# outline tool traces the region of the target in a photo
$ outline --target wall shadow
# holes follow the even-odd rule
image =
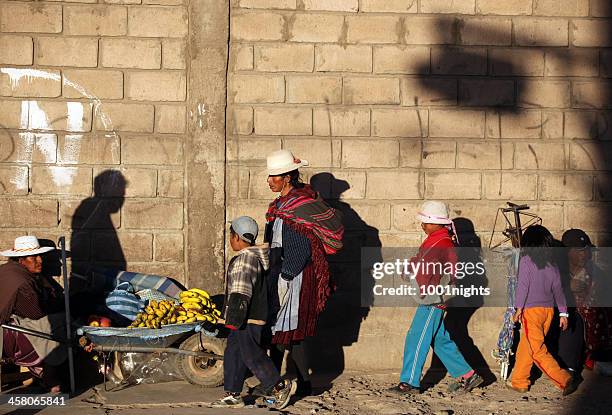
[[[309,181],[312,186],[329,205],[341,213],[345,230],[343,241],[343,249],[335,255],[328,257],[330,268],[330,277],[335,290],[328,300],[326,308],[319,317],[317,335],[309,341],[309,353],[312,357],[312,369],[316,384],[314,389],[329,389],[333,380],[343,373],[345,366],[344,348],[357,342],[362,322],[368,317],[371,302],[361,293],[371,293],[374,282],[373,278],[362,277],[362,271],[371,269],[373,261],[381,261],[382,255],[380,251],[382,246],[377,229],[367,224],[348,202],[341,199],[343,193],[350,189],[350,184],[344,180],[339,179],[329,172],[314,174]],[[361,248],[374,248],[375,254],[367,259],[371,264],[362,263]]]

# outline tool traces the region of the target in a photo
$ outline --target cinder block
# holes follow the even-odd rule
[[[162,53],[161,43],[155,39],[134,39],[128,38],[124,39],[116,38],[106,38],[101,40],[100,46],[101,52],[101,62],[104,67],[130,68],[151,69],[158,69],[161,67]]]
[[[372,72],[372,47],[365,45],[315,45],[315,71],[360,72]]]
[[[374,48],[374,72],[381,73],[425,74],[430,72],[430,68],[429,64],[430,58],[430,51],[429,47],[393,46],[380,46]]]
[[[161,137],[153,136],[129,136],[127,137],[122,137],[121,146],[121,159],[123,164],[165,165],[182,165],[184,161],[183,158],[183,137],[165,136]]]
[[[589,0],[536,0],[534,4],[533,14],[541,16],[587,16],[589,13]]]
[[[0,5],[0,31],[5,32],[26,32],[49,33],[60,33],[62,30],[62,5],[18,2],[6,2]]]
[[[126,97],[138,101],[142,100],[151,101],[184,101],[186,98],[186,77],[184,72],[168,71],[153,72],[147,71],[140,71],[136,72],[125,73],[127,86],[126,91]]]
[[[11,72],[11,68],[4,73],[0,72],[0,95],[11,97],[57,97],[61,95],[61,79],[59,70],[49,70],[41,71],[39,75],[29,76],[31,75],[23,75],[19,73]]]
[[[586,82],[574,82],[572,90],[573,95],[572,102],[574,108],[586,108],[590,109],[595,108],[612,108],[612,102],[609,97],[609,92],[612,87],[612,82],[598,82],[596,81],[592,82],[588,81]]]
[[[157,192],[157,170],[153,169],[145,169],[132,167],[128,168],[113,169],[114,174],[106,174],[110,171],[105,167],[101,167],[94,170],[95,184],[95,193],[97,197],[155,197]],[[117,186],[117,176],[122,176],[126,182],[125,186]]]
[[[492,0],[478,0],[476,9],[479,14],[510,15],[532,15],[532,0],[508,0],[504,1]]]
[[[591,15],[595,17],[612,17],[612,7],[611,9],[608,0],[591,0],[590,3]]]
[[[599,60],[598,51],[586,49],[572,48],[572,49],[549,51],[546,54],[546,61],[545,76],[564,76],[587,77],[594,77],[599,75]]]
[[[158,200],[146,201],[131,200],[127,199],[123,207],[123,224],[126,229],[183,229],[183,213],[184,207],[182,202],[171,202]]]
[[[55,200],[37,200],[29,198],[25,199],[10,199],[4,198],[0,200],[0,214],[5,219],[0,222],[0,227],[15,227],[22,228],[26,223],[31,228],[57,227],[58,223],[58,218],[57,214],[58,208],[58,202]]]
[[[331,193],[332,197],[337,197],[343,200],[365,199],[366,192],[366,171],[352,171],[342,169],[344,170],[333,170],[332,172]]]
[[[358,0],[301,0],[301,4],[300,7],[308,11],[329,11],[352,12],[357,12],[359,7]]]
[[[600,142],[596,143],[592,142],[579,142],[570,145],[569,164],[569,168],[575,170],[606,170],[612,161],[612,146],[607,142]]]
[[[314,45],[290,44],[275,44],[273,45],[267,45],[255,46],[255,68],[259,71],[282,72],[280,71],[293,72],[312,72],[314,65]]]
[[[542,113],[538,110],[527,110],[514,113],[508,113],[491,111],[486,114],[487,137],[494,138],[508,138],[512,139],[523,138],[529,138],[536,139],[542,137]]]
[[[336,136],[340,137],[359,136],[370,136],[370,109],[362,109],[340,108],[336,109],[324,108],[316,108],[313,115],[314,123],[314,135],[321,136]]]
[[[156,234],[154,240],[154,257],[155,261],[166,262],[183,262],[184,258],[184,243],[183,234],[179,233],[171,233],[169,234]]]
[[[32,194],[46,195],[53,194],[58,195],[89,196],[92,192],[92,168],[83,167],[38,166],[37,166],[32,166]]]
[[[280,103],[285,101],[285,82],[283,76],[260,75],[235,75],[231,78],[230,87],[230,95],[235,103]]]
[[[152,235],[148,233],[107,232],[97,232],[92,235],[92,249],[93,259],[99,261],[127,261],[131,263],[138,261],[151,261],[152,257]],[[122,250],[107,249],[114,243],[119,245]]]
[[[63,9],[64,25],[63,33],[66,35],[90,35],[113,36],[127,35],[127,11],[126,7],[119,6],[97,5],[65,5]]]
[[[157,191],[159,197],[176,198],[182,198],[184,194],[185,183],[183,171],[175,170],[159,170],[158,177]]]
[[[361,0],[360,5],[359,12],[379,12],[402,13],[417,13],[418,6],[417,2],[408,2],[404,0]]]
[[[482,179],[480,173],[454,172],[443,173],[441,172],[425,172],[425,198],[445,200],[460,199],[480,199],[481,195],[481,183]]]
[[[612,117],[610,113],[603,113],[596,111],[587,111],[582,110],[578,111],[567,111],[564,115],[564,138],[572,138],[608,139],[612,137],[612,132],[609,127]]]
[[[289,26],[289,40],[296,42],[325,42],[334,43],[339,41],[343,29],[344,21],[344,17],[339,15],[325,14],[297,14],[292,16]]]
[[[448,47],[446,48],[438,47],[432,49],[432,73],[437,74],[466,75],[482,75],[486,74],[487,66],[487,58],[486,49],[482,48],[462,48]]]
[[[39,130],[61,130],[73,132],[86,132],[91,130],[92,120],[92,103],[72,102],[34,101],[30,101],[29,105],[28,128]]]
[[[421,0],[420,5],[420,13],[438,13],[442,14],[446,13],[457,14],[475,14],[475,6],[476,0]]]
[[[82,230],[97,229],[102,229],[107,230],[120,228],[121,224],[121,213],[122,199],[118,198],[112,199],[108,198],[100,199],[89,198],[81,201],[73,200],[61,200],[59,208],[61,221],[60,225],[62,229]]]
[[[581,204],[567,204],[566,209],[566,219],[567,217],[566,229],[575,228],[581,229],[589,233],[599,231],[603,228],[606,228],[612,224],[612,222],[608,213],[610,207],[606,204],[589,204],[587,205],[579,203]]]
[[[525,142],[515,142],[515,161],[514,159],[515,168],[521,170],[561,170],[565,168],[565,163],[566,157],[564,145],[560,143],[547,143]]]
[[[247,13],[232,13],[231,22],[231,35],[234,40],[251,41],[278,41],[283,39],[285,22],[282,14],[265,12],[257,13],[249,12]]]
[[[459,104],[467,106],[509,106],[513,105],[515,100],[514,93],[514,81],[510,80],[495,80],[488,79],[484,80],[460,80],[459,85]]]
[[[487,142],[459,142],[457,149],[457,168],[464,169],[484,170],[491,169],[510,169],[513,167],[514,147],[512,143]]]
[[[254,125],[253,115],[253,111],[252,107],[237,107],[235,106],[228,115],[228,124],[231,130],[234,134],[249,135],[253,133]]]
[[[420,173],[411,171],[393,170],[385,171],[367,171],[367,177],[366,194],[368,199],[388,199],[392,200],[401,199],[422,199],[423,195],[423,185]],[[403,184],[399,187],[397,183]]]
[[[572,34],[572,43],[574,46],[585,47],[608,47],[612,46],[612,40],[608,34],[608,29],[610,26],[610,20],[600,19],[596,20],[576,19],[570,23]]]
[[[0,166],[0,195],[7,196],[27,195],[29,191],[29,170],[27,166]]]
[[[366,15],[360,16],[350,16],[346,17],[346,23],[348,28],[347,35],[347,42],[352,43],[398,43],[402,33],[401,28],[401,22],[399,17],[378,15],[376,16]]]
[[[47,134],[27,132],[17,133],[13,133],[7,130],[3,130],[0,134],[0,160],[6,162],[29,163],[55,163],[57,150],[57,136],[54,134]],[[1,115],[2,106],[0,102],[0,113]]]
[[[96,130],[109,131],[147,132],[153,132],[154,120],[154,106],[149,104],[132,104],[109,102],[101,105],[100,110],[111,120],[108,124],[102,121],[101,117],[96,117]]]
[[[436,17],[414,16],[408,16],[404,18],[404,26],[406,29],[403,34],[405,44],[416,44],[420,45],[437,44],[455,44],[457,40],[458,26],[458,22],[455,18],[448,16],[441,15]]]
[[[346,77],[344,80],[344,104],[399,104],[400,100],[399,95],[399,79],[395,78],[375,77]]]
[[[404,139],[400,141],[400,167],[418,168],[422,168],[422,150],[423,144],[422,139]]]
[[[485,199],[498,200],[535,200],[537,197],[537,183],[538,175],[529,173],[514,173],[486,172],[483,176],[483,191]]]
[[[459,43],[465,45],[496,45],[498,46],[511,45],[512,41],[512,23],[511,19],[506,19],[488,17],[484,18],[468,18],[462,19],[458,22],[459,34]]]
[[[63,71],[63,96],[69,98],[76,98],[95,97],[101,99],[119,99],[123,98],[123,73],[119,71],[107,70],[108,71],[98,70],[73,70],[67,69]]]
[[[608,173],[598,173],[595,177],[595,194],[596,200],[611,201],[612,199],[612,176]]]
[[[456,164],[456,143],[453,141],[431,141],[427,140],[422,143],[421,159],[419,167],[428,168],[455,168]]]
[[[187,46],[184,40],[177,39],[164,39],[162,43],[162,66],[166,69],[186,69],[186,62],[187,58],[186,56]]]
[[[250,70],[254,69],[254,53],[253,46],[249,45],[236,44],[230,46],[230,65],[233,69],[233,71],[237,71]]]
[[[420,222],[417,221],[415,217],[420,208],[421,202],[409,202],[407,203],[394,203],[391,208],[392,224],[393,229],[404,232],[415,232],[420,229]],[[414,241],[414,245],[406,245],[405,243],[399,244],[393,244],[389,245],[385,244],[382,246],[419,246],[421,241],[419,236],[417,240]],[[391,235],[385,235],[387,238]]]
[[[60,164],[119,164],[121,160],[120,157],[120,139],[118,135],[104,134],[97,134],[84,136],[80,134],[67,134],[59,137],[59,141],[57,147],[57,162]]]
[[[183,37],[188,34],[188,15],[187,10],[183,7],[158,7],[154,6],[150,7],[140,6],[130,6],[128,9],[128,35],[139,37],[158,37],[162,38]]]
[[[186,107],[182,105],[157,105],[155,109],[155,131],[159,133],[184,133],[186,130]]]
[[[296,9],[296,0],[238,0],[237,5],[242,8],[269,9]],[[236,5],[232,6],[236,7]]]
[[[489,61],[490,73],[494,75],[509,76],[517,75],[520,76],[542,76],[544,73],[544,53],[542,50],[530,48],[497,48],[489,50]]]
[[[347,217],[345,227],[350,230],[359,230],[363,232],[367,227],[374,228],[378,231],[381,231],[390,229],[391,223],[391,205],[386,203],[365,203],[359,202],[357,203],[351,203],[350,207],[353,211],[355,217]]]
[[[33,41],[31,37],[18,35],[0,35],[0,64],[17,65],[31,65],[33,62]]]
[[[394,140],[381,140],[377,141],[365,140],[349,140],[343,140],[342,147],[342,168],[378,168],[376,167],[386,168],[397,167],[399,160],[398,142]]]
[[[568,46],[568,21],[565,19],[526,18],[525,18],[518,18],[514,20],[514,32],[515,44],[519,46]]]
[[[268,155],[273,152],[281,149],[282,145],[281,139],[277,138],[270,139],[268,138],[240,138],[237,142],[237,152],[238,154],[237,159],[243,163],[255,164],[256,163],[260,165],[264,163]],[[306,159],[310,162],[310,158],[304,157]]]
[[[563,134],[564,124],[564,117],[562,111],[542,111],[542,137],[547,139],[562,138],[564,133]]]
[[[526,107],[559,108],[565,108],[570,106],[570,86],[568,81],[518,81],[518,91],[517,102],[519,106]]]
[[[456,105],[457,101],[457,81],[453,79],[433,79],[411,78],[402,78],[400,83],[401,95],[401,104],[404,106],[425,106],[432,105],[436,106],[451,105]]]
[[[311,138],[307,139],[287,139],[283,140],[283,147],[289,149],[301,159],[308,160],[310,167],[317,168],[324,168],[329,169],[332,165],[332,154],[331,141],[328,139],[320,139]]]
[[[340,104],[342,101],[342,78],[330,76],[287,76],[286,79],[286,101],[289,103],[311,103]]]
[[[484,138],[485,128],[485,115],[484,111],[468,110],[453,110],[434,110],[430,111],[430,115],[429,136],[434,137],[479,137]]]
[[[379,137],[426,137],[428,134],[427,130],[428,122],[428,110],[404,109],[372,109],[372,135]]]
[[[539,200],[579,201],[589,201],[593,199],[593,176],[581,174],[579,175],[578,174],[545,174],[539,176]]]
[[[255,133],[259,135],[312,135],[312,110],[309,108],[279,108],[256,108],[254,116]]]
[[[39,65],[58,66],[97,67],[98,39],[94,38],[78,37],[39,37],[36,39],[35,56],[35,63]]]
[[[612,52],[611,52],[607,50],[603,50],[602,52],[601,50],[601,75],[605,77],[612,77]]]

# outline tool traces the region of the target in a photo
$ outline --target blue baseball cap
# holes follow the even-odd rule
[[[243,240],[249,243],[254,244],[258,234],[258,226],[256,222],[253,218],[246,216],[242,216],[237,218],[236,218],[231,221],[231,227],[236,234]]]

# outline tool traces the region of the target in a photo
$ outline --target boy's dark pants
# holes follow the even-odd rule
[[[238,393],[242,391],[245,379],[249,370],[254,375],[260,380],[262,386],[266,389],[278,383],[281,379],[278,371],[262,345],[261,346],[263,326],[252,324],[247,324],[246,327],[231,332],[228,337],[227,344],[224,354],[224,389],[229,392]]]

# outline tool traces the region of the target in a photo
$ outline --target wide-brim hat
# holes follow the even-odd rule
[[[424,223],[435,224],[448,225],[452,224],[452,220],[449,217],[449,213],[447,205],[445,203],[438,201],[427,201],[423,203],[421,208],[415,217],[419,222]]]
[[[299,159],[294,156],[290,150],[279,150],[272,153],[267,156],[267,165],[268,175],[274,176],[290,172],[301,167],[305,167],[309,165],[308,161]]]
[[[52,251],[55,248],[51,247],[41,247],[38,239],[34,236],[22,236],[15,239],[14,245],[13,249],[0,252],[0,255],[7,257],[23,257],[35,255],[38,255]]]

